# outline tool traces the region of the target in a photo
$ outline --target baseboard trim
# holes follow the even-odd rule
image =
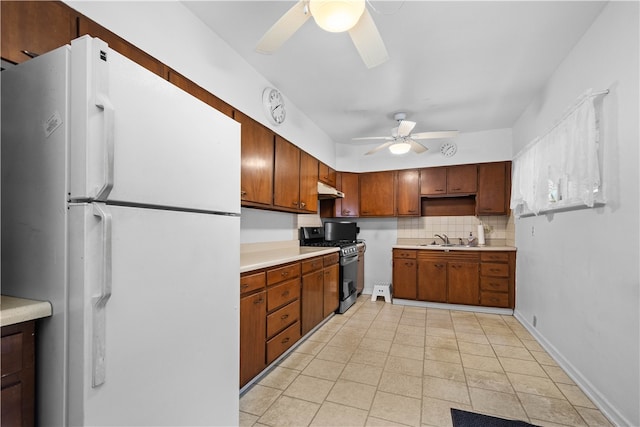
[[[591,382],[574,367],[542,334],[516,309],[513,315],[528,331],[545,350],[565,372],[598,408],[607,419],[617,426],[630,426],[633,424],[621,414],[609,401],[606,397],[595,388]]]
[[[513,310],[511,309],[493,307],[475,306],[455,304],[438,303],[421,301],[392,298],[393,304],[418,307],[460,311],[466,311],[490,314],[507,315],[513,315]]]

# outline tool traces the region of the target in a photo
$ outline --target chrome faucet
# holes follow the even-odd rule
[[[435,237],[437,237],[443,240],[444,244],[450,244],[449,239],[447,235],[443,233],[443,235],[435,234]]]

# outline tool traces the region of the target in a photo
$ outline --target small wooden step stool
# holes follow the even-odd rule
[[[384,296],[385,302],[392,303],[391,296],[391,285],[392,284],[388,283],[375,284],[372,294],[371,301],[376,301],[378,296]]]

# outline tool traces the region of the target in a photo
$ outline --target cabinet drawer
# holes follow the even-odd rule
[[[297,321],[286,329],[267,342],[267,365],[272,362],[300,339],[300,323]]]
[[[324,267],[326,267],[335,264],[339,262],[339,255],[337,252],[329,255],[325,255],[323,258],[324,263]]]
[[[300,263],[294,263],[270,270],[267,273],[267,285],[271,285],[282,282],[282,281],[292,279],[300,275]]]
[[[485,291],[502,292],[508,292],[509,282],[508,278],[486,277],[480,277],[481,290]]]
[[[264,287],[266,283],[266,276],[265,272],[261,272],[253,274],[243,275],[240,278],[240,290],[241,294],[251,292],[260,289]]]
[[[507,252],[488,252],[484,251],[486,252],[481,252],[481,261],[504,262],[508,262],[509,260],[509,253]]]
[[[480,304],[483,306],[499,307],[508,308],[509,306],[509,299],[507,293],[491,292],[482,291],[480,298]]]
[[[268,339],[285,328],[298,320],[300,315],[300,305],[299,300],[296,300],[287,305],[267,316],[267,337]]]
[[[15,333],[15,334],[4,336],[1,340],[1,374],[3,378],[6,376],[22,371],[23,334],[21,333]]]
[[[417,250],[399,250],[395,249],[397,250],[393,250],[393,257],[396,258],[403,258],[416,259]]]
[[[289,302],[299,298],[300,294],[300,283],[299,279],[295,279],[268,289],[267,292],[267,311],[271,311]]]
[[[307,260],[301,262],[302,273],[303,275],[320,269],[323,267],[323,258],[321,257],[318,257]]]
[[[509,264],[485,263],[481,263],[480,267],[480,271],[482,276],[505,277],[509,277]]]

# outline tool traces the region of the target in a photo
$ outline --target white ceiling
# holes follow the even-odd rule
[[[337,143],[350,143],[351,138],[360,136],[389,135],[394,123],[393,114],[398,111],[408,112],[407,119],[418,122],[413,132],[440,130],[458,130],[468,132],[511,127],[559,64],[586,31],[606,3],[597,1],[387,1],[369,0],[367,5],[389,52],[390,60],[372,70],[365,67],[347,33],[336,34],[322,31],[311,18],[273,55],[265,55],[254,52],[255,45],[265,33],[296,1],[219,1],[183,2],[191,10],[277,88]]]

